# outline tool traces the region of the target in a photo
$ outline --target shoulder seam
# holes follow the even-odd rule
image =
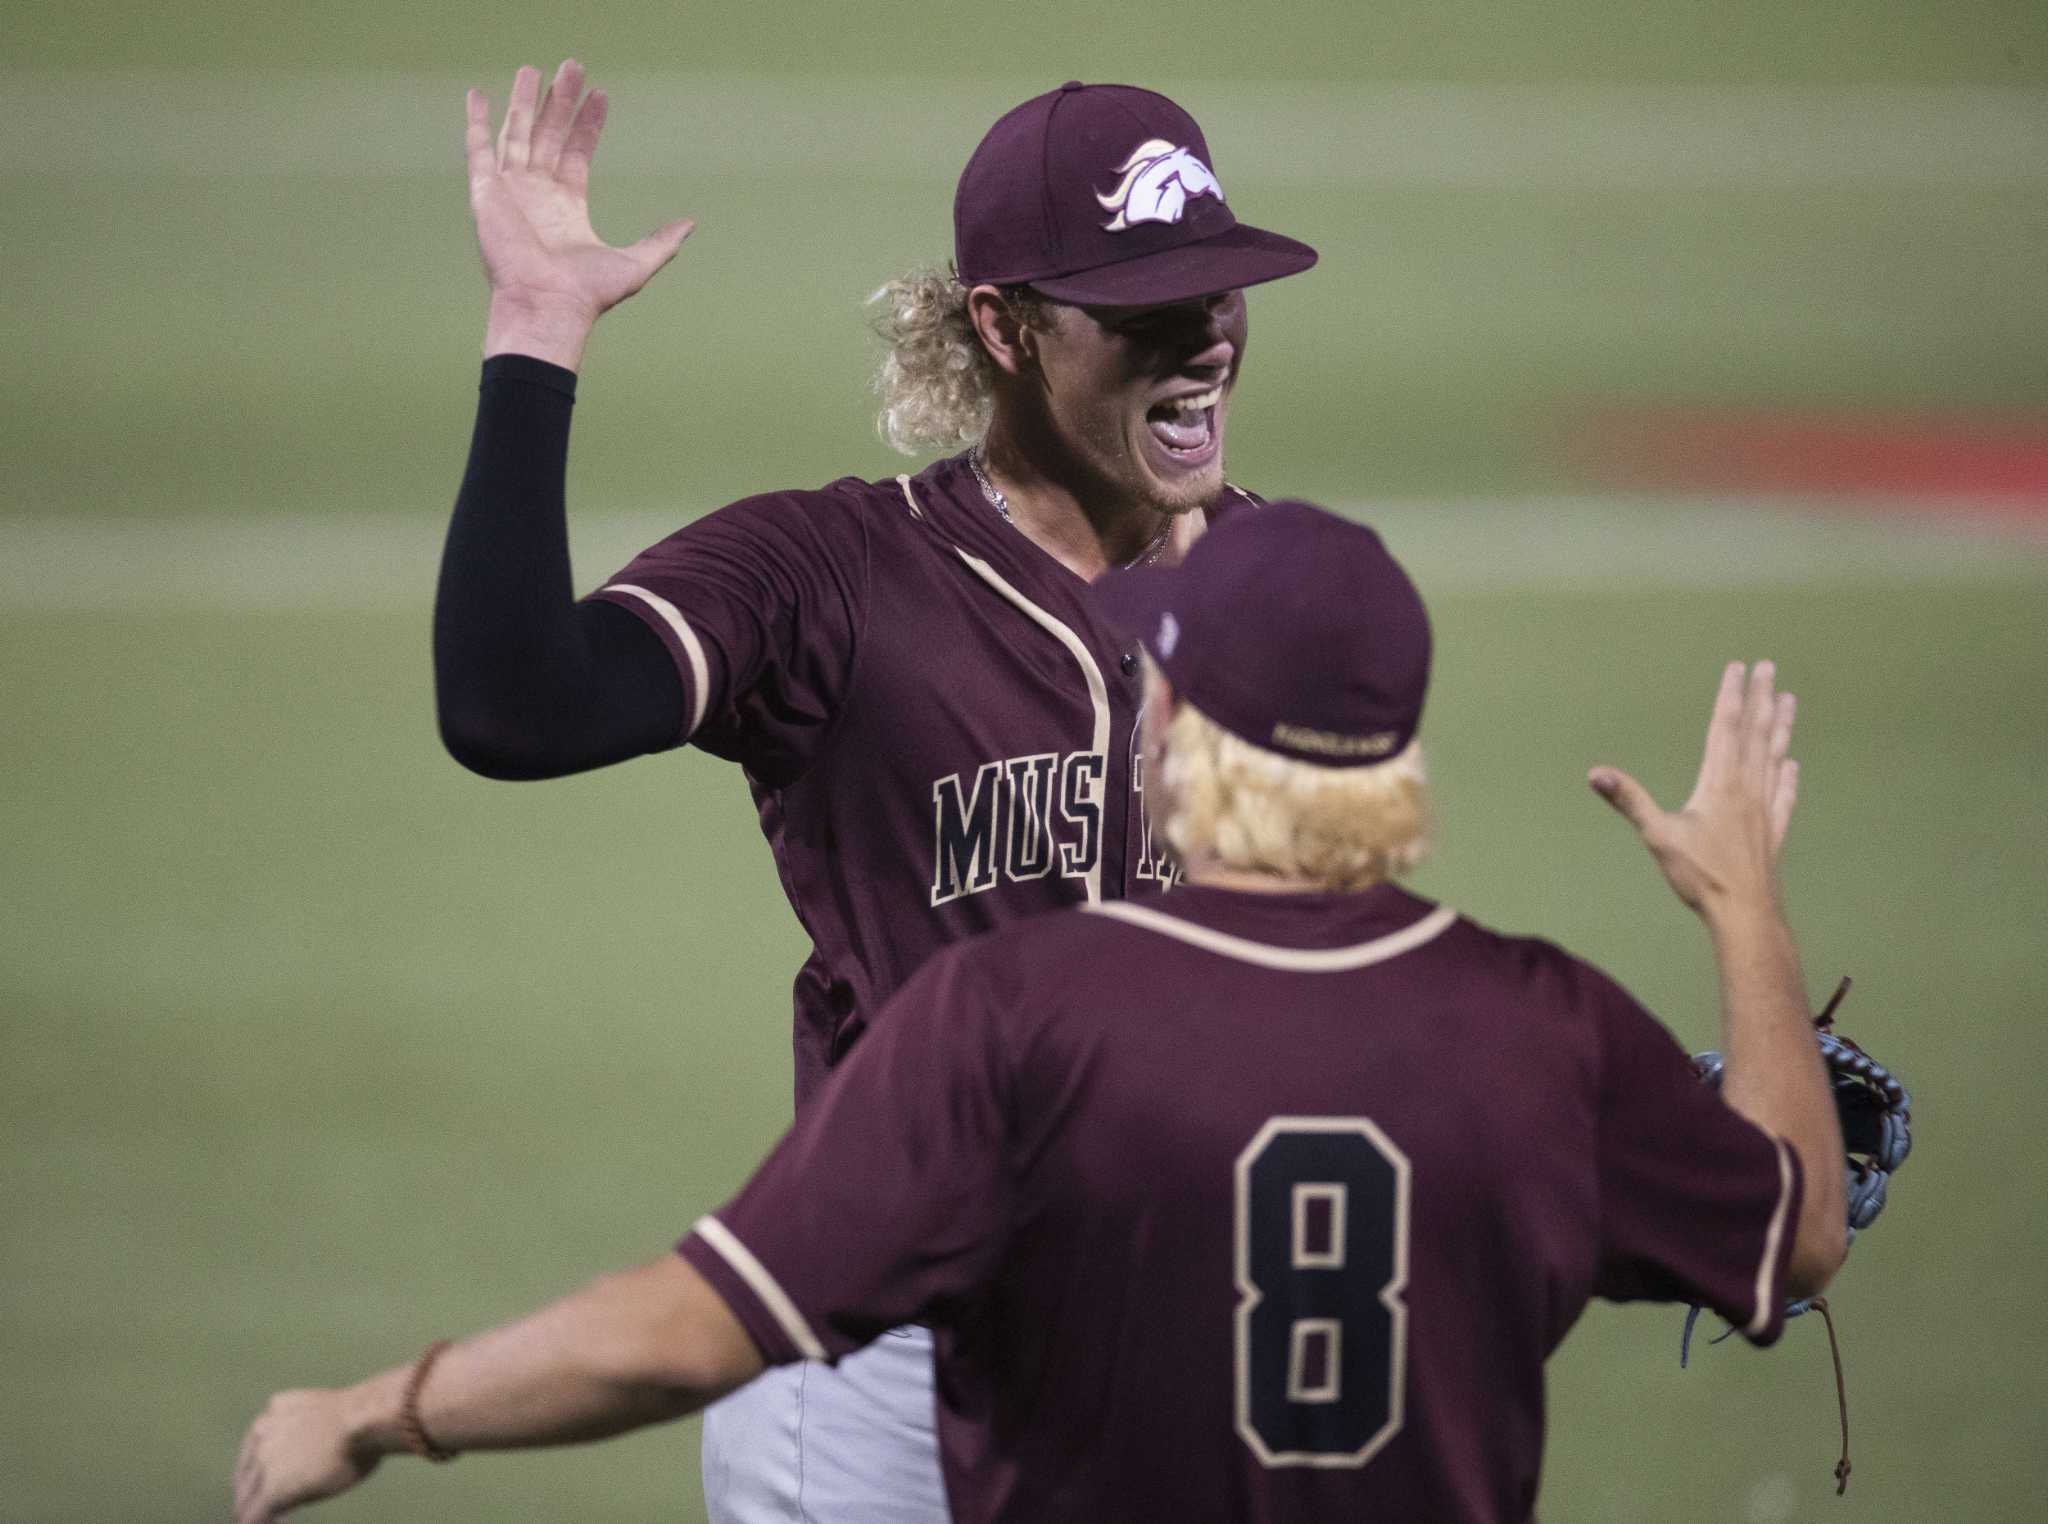
[[[872,606],[872,531],[863,513],[858,519],[862,558],[859,574],[857,618],[849,627],[852,648],[843,691],[810,757],[799,771],[776,785],[773,791],[778,794],[798,783],[814,769],[819,759],[837,737],[854,702],[867,648],[866,632]],[[822,497],[848,481],[863,488],[875,485],[850,476],[817,490]],[[804,514],[805,529],[815,538],[819,535],[818,527]]]

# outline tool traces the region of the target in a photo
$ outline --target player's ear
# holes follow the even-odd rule
[[[967,301],[968,319],[982,345],[999,369],[1010,375],[1020,374],[1035,361],[1035,337],[1022,316],[999,288],[993,285],[977,285],[969,291]]]

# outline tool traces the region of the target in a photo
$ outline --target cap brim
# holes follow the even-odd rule
[[[1030,280],[1032,288],[1057,301],[1086,305],[1149,305],[1188,300],[1269,282],[1306,271],[1318,261],[1317,251],[1304,243],[1240,223],[1212,237],[1081,273]]]

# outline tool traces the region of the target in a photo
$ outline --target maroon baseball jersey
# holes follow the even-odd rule
[[[1085,595],[1087,585],[996,513],[960,456],[909,477],[754,497],[710,514],[642,553],[595,595],[635,611],[668,645],[685,686],[690,741],[743,766],[786,893],[814,947],[796,982],[796,1086],[800,1103],[857,1034],[864,1019],[940,946],[1038,911],[1161,887],[1173,870],[1150,843],[1134,761],[1141,680],[1134,643],[1106,624]],[[1257,501],[1232,487],[1210,517]]]
[[[743,1191],[680,1243],[772,1361],[841,1356],[895,1324],[922,1318],[936,1324],[941,1451],[952,1507],[961,1522],[1150,1519],[1524,1521],[1535,1501],[1544,1427],[1544,1364],[1591,1297],[1689,1299],[1711,1306],[1760,1345],[1776,1339],[1801,1183],[1793,1154],[1697,1082],[1674,1039],[1612,981],[1548,943],[1498,936],[1389,885],[1358,894],[1263,895],[1184,886],[1169,895],[1048,917],[939,953],[894,1000]]]

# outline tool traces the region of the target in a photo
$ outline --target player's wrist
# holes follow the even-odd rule
[[[1702,859],[1693,907],[1716,935],[1748,936],[1760,934],[1785,923],[1777,874],[1766,865],[1724,857]]]
[[[1717,945],[1758,946],[1790,941],[1790,930],[1775,892],[1759,889],[1741,893],[1725,893],[1703,896],[1697,910]]]
[[[486,360],[500,354],[524,354],[576,371],[599,313],[572,299],[519,292],[493,291],[482,354]]]
[[[348,1449],[365,1463],[403,1452],[407,1449],[402,1424],[403,1395],[410,1367],[398,1367],[337,1392]]]

